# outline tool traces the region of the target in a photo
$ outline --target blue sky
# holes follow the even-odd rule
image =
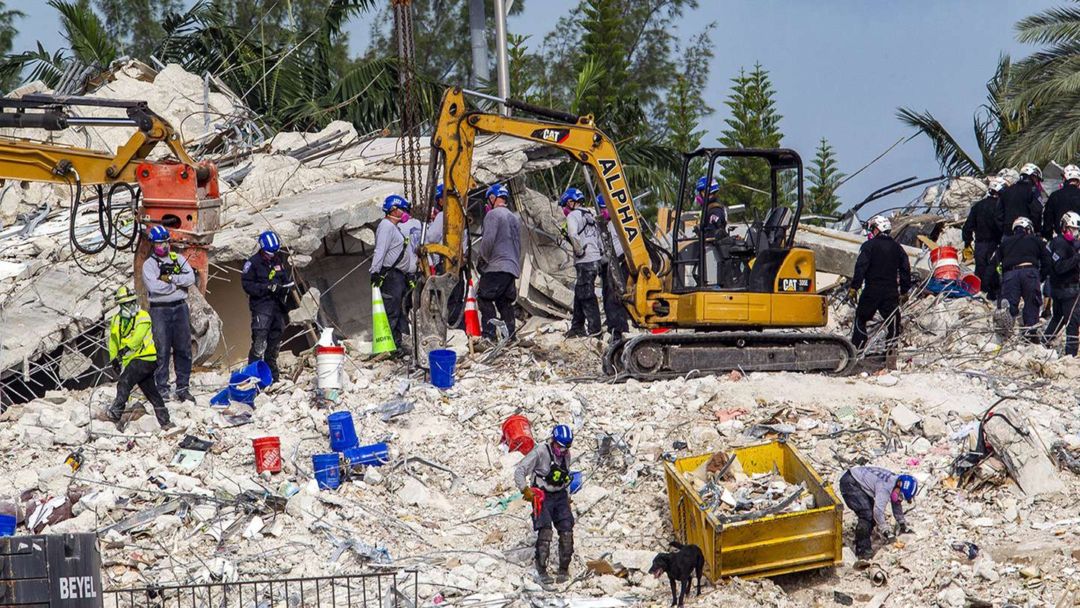
[[[1033,48],[1015,42],[1013,26],[1018,19],[1048,7],[1067,3],[1063,0],[913,0],[885,2],[870,0],[700,0],[701,7],[688,13],[678,27],[679,36],[688,39],[707,23],[715,21],[714,54],[705,96],[716,111],[702,122],[708,134],[702,145],[714,145],[728,115],[723,104],[731,79],[741,67],[760,62],[770,71],[785,134],[784,145],[797,149],[808,163],[820,138],[826,136],[835,148],[842,170],[851,173],[912,132],[894,117],[898,105],[930,110],[973,152],[972,113],[985,97],[985,86],[1002,51],[1018,58],[1030,53]],[[871,191],[890,182],[910,176],[931,177],[939,173],[930,146],[922,137],[900,146],[840,189],[845,205],[854,204]],[[53,50],[62,43],[55,13],[41,0],[8,0],[8,6],[25,12],[15,50],[31,49],[37,39]],[[537,47],[559,18],[577,5],[576,0],[525,0],[525,11],[509,21],[510,32],[530,35]],[[365,16],[349,25],[353,46],[363,48],[372,17]],[[894,206],[916,196],[904,193],[887,202]]]

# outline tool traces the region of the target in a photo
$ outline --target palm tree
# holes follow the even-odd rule
[[[967,175],[978,176],[992,174],[1011,163],[1006,152],[1022,130],[1022,116],[1009,105],[1007,97],[1015,77],[1016,68],[1012,64],[1008,55],[1001,55],[994,76],[987,82],[987,101],[976,110],[973,120],[974,135],[978,149],[978,157],[966,152],[953,135],[928,111],[918,112],[908,108],[900,108],[897,113],[898,118],[930,139],[942,170],[949,175]]]
[[[1025,129],[1004,149],[1007,159],[1013,163],[1033,161],[1039,163],[1053,159],[1063,163],[1073,161],[1080,152],[1080,6],[1074,5],[1049,9],[1023,19],[1016,24],[1017,38],[1021,42],[1049,46],[1017,63],[1014,69],[1012,88],[1008,100],[1008,110],[1023,117]]]

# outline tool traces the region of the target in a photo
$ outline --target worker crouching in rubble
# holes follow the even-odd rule
[[[1052,316],[1047,326],[1044,341],[1051,341],[1064,323],[1066,329],[1065,353],[1075,357],[1078,353],[1078,333],[1080,333],[1080,310],[1077,305],[1080,300],[1080,251],[1080,214],[1070,211],[1063,215],[1060,225],[1060,233],[1047,245],[1052,262],[1049,271],[1052,299]]]
[[[516,486],[521,490],[524,500],[533,503],[533,527],[536,532],[535,557],[538,576],[541,582],[546,584],[551,582],[546,566],[553,534],[552,525],[559,534],[557,583],[567,582],[569,575],[569,567],[574,550],[573,531],[575,521],[571,510],[569,494],[570,474],[570,450],[573,440],[573,432],[568,425],[557,425],[553,430],[550,442],[535,447],[517,466],[514,475]],[[531,476],[531,485],[527,485]]]
[[[585,196],[579,189],[571,187],[567,189],[558,201],[566,217],[565,234],[572,248],[576,278],[570,328],[565,337],[570,338],[599,336],[602,332],[600,312],[595,292],[595,283],[599,272],[602,255],[602,246],[598,224],[592,211],[582,206]]]
[[[910,262],[902,246],[890,237],[891,223],[889,219],[879,215],[868,220],[868,239],[860,248],[848,294],[852,301],[857,297],[859,288],[865,284],[856,307],[852,342],[857,349],[863,349],[868,341],[867,324],[877,312],[887,327],[887,346],[886,365],[890,368],[896,368],[896,353],[901,324],[900,313],[900,304],[911,288]]]
[[[115,304],[119,306],[119,313],[111,320],[108,345],[108,352],[113,371],[119,373],[115,398],[105,415],[123,431],[122,417],[132,390],[137,385],[153,407],[156,419],[163,430],[172,429],[169,412],[157,387],[154,377],[157,366],[157,352],[154,343],[151,316],[138,305],[136,294],[125,286],[120,286],[115,294]]]
[[[258,238],[260,249],[246,261],[242,271],[241,284],[249,299],[252,338],[248,358],[249,363],[259,360],[264,361],[270,369],[274,383],[280,378],[277,360],[283,333],[288,323],[288,311],[298,306],[290,297],[294,284],[287,256],[281,249],[281,239],[274,231],[264,231]]]
[[[1048,250],[1040,238],[1036,235],[1034,225],[1027,217],[1017,217],[1012,224],[1012,234],[1004,238],[992,261],[1000,264],[1003,274],[1001,295],[1003,299],[1001,305],[1007,302],[1010,315],[1014,320],[1020,313],[1020,303],[1023,299],[1022,323],[1026,339],[1038,342],[1038,337],[1034,332],[1034,327],[1039,318],[1041,307],[1041,282],[1048,276],[1052,261]]]
[[[913,476],[905,474],[897,474],[884,468],[867,466],[852,467],[842,475],[839,481],[839,489],[845,503],[857,516],[855,552],[858,559],[867,559],[873,555],[871,535],[874,530],[886,541],[892,541],[898,533],[909,533],[913,531],[907,523],[900,501],[912,502],[918,491],[918,482]],[[885,514],[885,506],[890,506],[897,524],[895,530],[886,525]]]

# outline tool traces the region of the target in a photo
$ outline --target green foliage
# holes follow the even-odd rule
[[[930,140],[942,171],[950,175],[980,176],[995,173],[1002,168],[1010,165],[1009,150],[1021,133],[1023,122],[1020,113],[1013,110],[1008,100],[1015,76],[1015,69],[1007,55],[1001,55],[994,76],[987,82],[987,101],[976,110],[973,120],[974,135],[979,149],[979,157],[974,156],[965,151],[955,138],[929,111],[918,112],[908,108],[900,108],[896,114],[904,123],[916,129]]]
[[[103,23],[108,36],[119,45],[123,54],[146,58],[164,38],[165,34],[161,24],[166,16],[182,9],[184,3],[179,0],[94,0],[94,6]]]
[[[5,3],[0,0],[0,54],[7,55],[12,49],[14,38],[18,31],[14,21],[26,15],[20,11],[7,9]],[[0,64],[0,93],[9,91],[16,86],[20,81],[17,70],[4,70]]]
[[[840,206],[840,199],[836,194],[836,190],[845,174],[840,171],[832,146],[828,143],[827,139],[823,137],[820,142],[813,160],[808,170],[807,179],[809,186],[806,191],[806,213],[813,215],[834,215]]]
[[[776,111],[773,89],[766,70],[760,64],[756,64],[750,74],[741,69],[738,76],[732,79],[732,88],[726,103],[732,116],[725,120],[726,126],[718,140],[724,147],[737,148],[769,148],[778,147],[782,139],[779,123],[782,116]],[[724,161],[720,171],[720,200],[727,206],[743,205],[755,217],[761,217],[770,207],[771,178],[768,163],[760,159],[739,159],[732,158]]]
[[[61,21],[66,39],[70,45],[75,58],[88,65],[96,65],[102,68],[106,67],[121,54],[116,40],[110,36],[101,20],[88,5],[61,0],[49,0],[48,4],[60,13]]]

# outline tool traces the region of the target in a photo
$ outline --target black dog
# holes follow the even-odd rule
[[[676,552],[656,554],[649,572],[658,578],[663,573],[667,574],[670,582],[672,597],[672,606],[682,606],[685,598],[692,587],[692,578],[696,573],[697,581],[697,595],[701,594],[701,581],[704,564],[704,557],[699,547],[691,544],[684,545],[677,542],[671,542]],[[676,582],[682,582],[680,593],[676,593]]]

